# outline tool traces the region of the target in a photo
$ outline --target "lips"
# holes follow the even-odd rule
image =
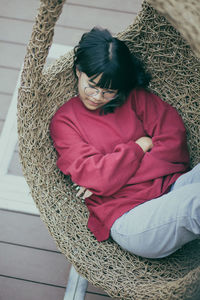
[[[87,98],[88,103],[93,106],[98,106],[102,103],[97,103],[88,99]]]

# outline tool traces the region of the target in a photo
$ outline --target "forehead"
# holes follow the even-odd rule
[[[94,76],[88,78],[89,83],[91,83],[100,88],[105,89],[111,90],[115,90],[117,89],[112,86],[112,80],[106,76],[104,76],[106,75],[102,73],[98,75],[94,75]]]
[[[102,77],[102,74],[91,76],[93,77],[89,77],[85,74],[86,75],[86,79],[90,82],[96,85],[97,85]]]
[[[113,84],[114,82],[110,77],[103,73],[90,76],[90,77],[86,75],[88,74],[83,73],[84,75],[84,80],[85,80],[89,83],[93,85],[102,89],[111,90],[115,91],[118,90],[117,85],[118,84]]]

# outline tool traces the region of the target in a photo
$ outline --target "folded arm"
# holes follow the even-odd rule
[[[134,105],[134,109],[136,113],[143,123],[144,129],[148,136],[152,137],[153,147],[150,152],[147,153],[145,160],[151,160],[155,163],[161,161],[172,164],[177,166],[177,171],[179,164],[181,170],[187,169],[189,162],[189,155],[188,151],[186,135],[186,131],[182,120],[175,108],[174,108],[167,103],[163,101],[157,96],[153,94],[145,92],[142,96],[138,95],[138,101],[135,101]]]
[[[55,149],[57,150],[58,156],[57,165],[64,174],[71,176],[72,181],[79,185],[88,189],[93,193],[97,195],[110,196],[120,189],[137,170],[144,155],[144,152],[139,144],[133,141],[131,141],[117,145],[111,153],[103,154],[100,152],[93,146],[87,143],[80,135],[79,131],[73,123],[65,117],[61,115],[56,115],[52,120],[50,126],[50,131],[54,144]]]

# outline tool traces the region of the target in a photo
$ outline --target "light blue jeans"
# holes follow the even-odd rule
[[[134,208],[123,215],[115,221],[111,229],[111,237],[124,249],[132,253],[143,257],[152,258],[161,258],[169,255],[174,252],[185,244],[195,239],[200,238],[200,164],[199,164],[187,173],[179,177],[176,182],[172,185],[170,192],[158,198],[146,202]]]

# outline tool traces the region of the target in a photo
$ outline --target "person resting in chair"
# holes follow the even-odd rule
[[[169,255],[190,241],[200,237],[200,163],[190,171],[185,127],[181,118],[175,109],[156,95],[147,90],[151,77],[144,69],[143,65],[129,50],[125,43],[114,37],[105,29],[94,28],[89,32],[84,34],[75,49],[74,70],[78,80],[78,87],[79,95],[71,99],[61,106],[52,118],[50,125],[50,133],[58,155],[57,166],[64,174],[69,175],[74,183],[81,186],[77,196],[82,196],[85,200],[89,213],[88,227],[99,242],[106,240],[110,237],[124,249],[137,255],[149,258],[161,258]]]

